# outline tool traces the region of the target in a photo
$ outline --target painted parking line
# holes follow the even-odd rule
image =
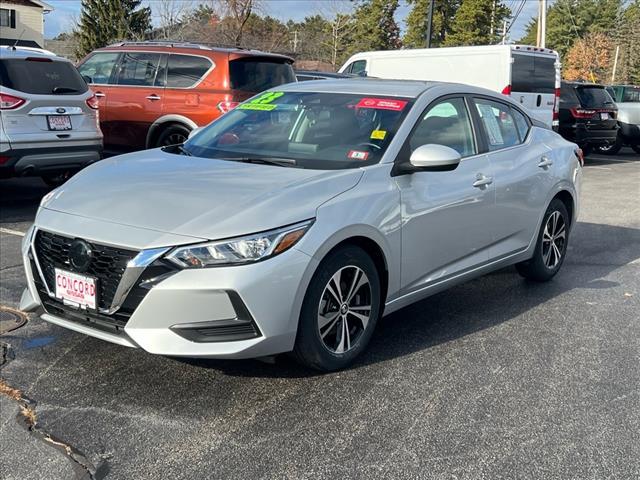
[[[4,228],[0,227],[0,233],[4,233],[17,236],[24,237],[25,235],[25,233],[20,231]]]

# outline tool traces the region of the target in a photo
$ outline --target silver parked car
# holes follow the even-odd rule
[[[91,166],[43,199],[35,224],[25,237],[23,250],[28,282],[20,307],[30,312],[41,308],[43,320],[112,342],[170,356],[245,358],[292,352],[304,364],[324,371],[346,367],[366,348],[379,318],[455,284],[513,263],[529,279],[546,282],[558,272],[566,255],[570,229],[576,223],[582,167],[578,148],[537,123],[508,98],[480,88],[454,84],[362,79],[312,81],[282,86],[253,98],[193,135],[185,144],[116,157]]]
[[[16,176],[41,176],[46,183],[56,185],[62,182],[72,173],[87,165],[100,159],[102,152],[102,134],[98,124],[97,99],[88,88],[84,80],[71,62],[44,50],[21,47],[0,47],[0,178]]]

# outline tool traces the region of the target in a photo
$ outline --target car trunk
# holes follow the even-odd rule
[[[33,142],[35,147],[39,143],[66,139],[71,140],[95,137],[97,129],[97,112],[86,102],[92,95],[83,79],[71,63],[42,57],[0,59],[0,79],[4,88],[2,96],[3,102],[2,114],[4,131],[11,143]]]

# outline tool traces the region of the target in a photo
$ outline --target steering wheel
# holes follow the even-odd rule
[[[383,148],[380,146],[372,143],[365,142],[357,144],[357,146],[365,146],[372,147],[378,150],[380,150]]]

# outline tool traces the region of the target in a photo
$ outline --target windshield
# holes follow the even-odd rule
[[[243,161],[258,160],[290,160],[284,165],[316,169],[334,169],[355,168],[378,163],[410,107],[411,100],[406,98],[370,97],[363,95],[327,93],[289,93],[270,91],[249,100],[211,124],[186,142],[183,150],[187,153],[198,157],[227,159]]]

